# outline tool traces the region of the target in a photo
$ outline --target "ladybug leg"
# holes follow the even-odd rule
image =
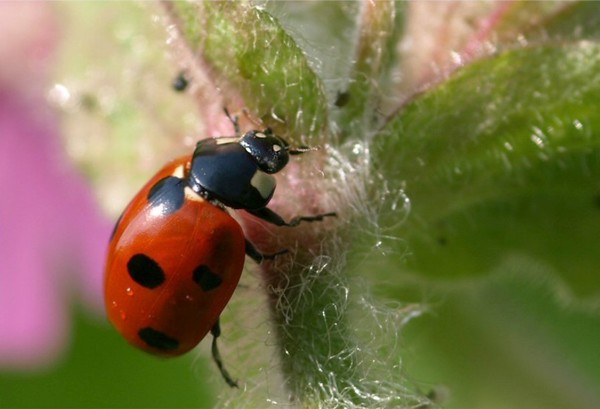
[[[245,250],[247,255],[251,258],[259,265],[263,260],[272,260],[278,256],[289,252],[289,250],[285,249],[275,253],[269,254],[264,254],[259,251],[250,241],[246,240],[245,243],[246,243]]]
[[[293,218],[287,223],[282,217],[272,210],[266,207],[261,209],[251,210],[245,210],[255,216],[259,218],[277,226],[295,227],[299,224],[304,221],[306,222],[321,221],[326,217],[335,217],[338,215],[334,212],[327,213],[314,215],[310,216],[297,216]]]
[[[221,334],[219,319],[217,321],[210,331],[213,336],[212,347],[211,346],[212,357],[226,383],[231,387],[238,387],[237,383],[231,376],[224,367],[223,363],[217,344],[217,339]]]

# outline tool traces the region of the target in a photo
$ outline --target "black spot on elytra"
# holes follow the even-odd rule
[[[179,346],[179,341],[171,337],[160,331],[154,329],[150,327],[146,327],[138,330],[138,336],[149,346],[158,349],[162,351],[172,351],[176,350]]]
[[[128,271],[132,279],[141,286],[151,289],[158,287],[165,281],[165,275],[162,269],[156,261],[144,254],[136,254],[130,258],[127,264]]]
[[[193,280],[205,291],[209,291],[214,289],[218,287],[222,282],[222,278],[213,272],[205,265],[199,265],[193,272]]]
[[[166,215],[175,212],[183,206],[185,199],[185,194],[184,192],[185,184],[184,180],[173,176],[168,176],[158,181],[150,190],[147,198],[151,207],[160,207],[162,215]]]

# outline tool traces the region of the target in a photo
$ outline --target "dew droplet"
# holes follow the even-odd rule
[[[126,289],[126,293],[128,296],[132,296],[134,293],[131,287],[129,287]]]

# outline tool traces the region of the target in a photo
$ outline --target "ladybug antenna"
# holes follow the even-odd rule
[[[233,116],[230,113],[227,107],[223,107],[224,112],[228,119],[230,120],[234,127],[234,129],[236,136],[240,136],[240,128],[239,124],[238,117],[237,115]]]
[[[319,149],[319,147],[318,147],[298,146],[300,147],[292,148],[288,148],[288,153],[291,155],[298,155],[311,151],[315,151]]]

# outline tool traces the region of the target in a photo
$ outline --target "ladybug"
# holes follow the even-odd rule
[[[288,222],[267,207],[277,186],[273,175],[284,168],[290,156],[307,152],[308,148],[293,149],[281,138],[267,129],[263,131],[252,130],[239,137],[210,138],[199,141],[192,156],[181,157],[167,164],[144,186],[127,207],[117,222],[110,241],[105,274],[105,305],[109,320],[129,343],[151,354],[167,357],[179,356],[194,348],[210,331],[213,336],[212,355],[225,381],[232,386],[238,386],[223,367],[216,342],[220,333],[219,317],[232,295],[239,281],[247,255],[258,263],[284,253],[262,254],[247,240],[241,227],[228,213],[228,209],[242,209],[276,226],[294,226],[303,221],[317,221],[336,213],[297,217]],[[237,122],[232,120],[238,134]]]

